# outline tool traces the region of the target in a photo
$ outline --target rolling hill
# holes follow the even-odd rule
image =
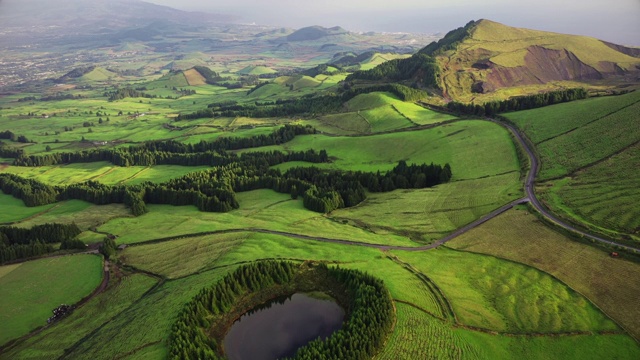
[[[319,26],[311,26],[302,28],[286,36],[279,39],[281,41],[291,42],[304,41],[312,41],[317,40],[328,37],[334,36],[345,35],[349,34],[348,31],[338,26],[330,28],[326,28]]]
[[[355,73],[351,79],[407,81],[436,89],[443,97],[462,101],[492,99],[565,87],[615,85],[637,82],[640,76],[640,57],[639,50],[609,43],[590,37],[562,34],[511,27],[488,20],[470,21],[465,27],[451,31],[441,40],[431,43],[409,59],[386,63],[368,72]]]

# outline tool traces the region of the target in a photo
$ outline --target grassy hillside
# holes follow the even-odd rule
[[[0,291],[3,295],[0,299],[0,345],[4,344],[9,340],[26,334],[38,327],[46,325],[47,318],[51,316],[51,311],[61,304],[72,305],[91,293],[99,284],[102,278],[102,262],[100,257],[89,255],[78,255],[32,261],[15,265],[8,265],[0,267]]]
[[[595,85],[597,80],[608,79],[621,79],[623,75],[637,73],[640,59],[623,53],[601,41],[593,38],[509,27],[492,21],[481,20],[469,29],[470,35],[463,39],[454,49],[437,57],[443,71],[441,76],[444,93],[453,98],[464,101],[479,100],[485,94],[489,94],[503,88],[520,88],[519,93],[556,88],[564,81],[573,81]],[[598,85],[608,84],[599,80]],[[632,77],[625,81],[633,82]],[[612,80],[612,85],[618,80]],[[485,96],[487,100],[492,96]]]
[[[43,331],[28,339],[18,347],[2,355],[2,357],[17,359],[27,358],[42,359],[49,359],[63,356],[66,351],[71,348],[101,325],[106,323],[139,300],[158,280],[142,274],[135,274],[113,282],[106,291],[98,295],[95,299],[79,309],[77,309],[63,321]]]
[[[491,100],[503,100],[513,95],[535,94],[543,91],[556,90],[569,87],[588,87],[600,91],[623,85],[637,85],[637,75],[640,71],[640,61],[636,50],[611,44],[589,37],[552,33],[511,27],[487,20],[470,21],[463,27],[451,31],[437,42],[433,42],[409,58],[390,61],[351,75],[348,80],[355,81],[403,82],[408,85],[418,84],[445,98],[463,102],[481,103]]]
[[[533,110],[507,114],[508,118],[518,125],[529,137],[535,145],[541,161],[539,192],[546,204],[558,214],[613,236],[627,235],[637,239],[640,213],[636,204],[640,196],[635,182],[638,166],[638,145],[640,134],[637,130],[640,123],[640,91],[620,96],[595,98]]]
[[[163,354],[166,350],[166,342],[170,328],[182,306],[206,284],[211,284],[242,262],[268,258],[307,259],[338,261],[342,267],[373,271],[388,284],[398,312],[398,321],[380,357],[384,359],[410,359],[436,354],[443,357],[488,358],[508,358],[514,356],[543,359],[551,353],[588,358],[601,356],[605,353],[623,359],[636,357],[640,349],[628,336],[616,334],[600,335],[596,333],[598,325],[590,328],[594,333],[565,336],[515,336],[498,333],[486,333],[441,320],[436,310],[437,305],[429,301],[433,296],[429,287],[410,270],[388,259],[377,250],[364,248],[353,251],[342,245],[316,243],[264,234],[244,238],[227,253],[203,268],[201,262],[195,261],[182,264],[168,254],[178,255],[185,250],[205,260],[208,253],[217,254],[228,245],[228,235],[198,239],[191,243],[186,241],[172,242],[131,247],[123,252],[123,257],[129,264],[168,274],[193,274],[168,280],[153,291],[146,294],[127,308],[118,307],[118,303],[109,301],[107,306],[115,311],[113,319],[72,348],[68,356],[90,356],[95,359],[127,355],[137,358],[150,354]],[[536,287],[526,285],[533,280],[519,272],[511,274],[508,269],[516,268],[528,273],[541,274],[527,267],[491,257],[450,251],[426,253],[424,259],[444,259],[453,254],[464,264],[479,266],[478,259],[491,262],[490,271],[505,271],[506,277],[521,280],[508,283],[510,288],[523,290],[514,296],[523,299],[533,292],[543,296],[548,301],[569,294],[577,301],[585,300],[546,274],[536,275],[549,280]],[[36,342],[28,342],[13,350],[10,355],[19,359],[33,353]],[[507,318],[519,313],[511,305],[497,308],[497,316]],[[138,275],[132,294],[123,301],[135,298],[144,285]],[[566,325],[591,321],[586,318],[570,317]],[[436,273],[446,275],[446,268],[457,265],[446,261]],[[171,261],[163,262],[152,259],[154,254],[165,254]],[[109,299],[122,299],[123,292],[106,292]],[[485,283],[477,291],[499,294]],[[56,333],[50,332],[38,339],[53,342]],[[413,267],[431,266],[420,260],[410,262]],[[98,344],[106,341],[114,344],[107,350]],[[82,334],[86,327],[81,325],[73,333]],[[591,315],[602,317],[595,309]],[[474,276],[481,279],[483,274],[478,272]],[[56,344],[50,352],[58,351]]]
[[[246,75],[256,75],[269,74],[276,73],[277,71],[265,66],[247,66],[238,71],[237,70],[237,74]]]
[[[492,255],[536,267],[554,276],[585,296],[626,329],[638,339],[640,335],[640,311],[636,305],[636,300],[640,294],[640,285],[637,280],[640,275],[640,264],[622,259],[612,259],[607,253],[584,244],[572,241],[547,227],[525,209],[511,210],[447,244],[456,249]]]

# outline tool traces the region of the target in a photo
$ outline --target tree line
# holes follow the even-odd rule
[[[451,102],[447,104],[447,108],[451,111],[458,113],[480,116],[492,116],[500,113],[538,108],[555,104],[584,99],[588,98],[588,92],[582,88],[574,88],[572,89],[559,90],[539,94],[513,97],[509,99],[501,101],[494,101],[476,105],[472,104],[465,104],[457,102]]]
[[[0,189],[5,193],[23,200],[26,206],[38,206],[70,199],[77,199],[100,205],[115,203],[125,203],[136,216],[146,213],[146,204],[193,205],[202,211],[215,212],[225,212],[239,208],[235,193],[261,189],[271,189],[277,192],[290,194],[293,199],[302,196],[304,206],[313,211],[326,213],[343,207],[354,206],[366,199],[365,188],[373,192],[390,191],[400,188],[421,188],[433,186],[451,180],[451,169],[449,165],[408,165],[403,161],[387,173],[324,171],[314,168],[292,168],[283,174],[277,169],[269,168],[280,161],[290,160],[290,155],[274,152],[243,154],[252,161],[235,162],[208,170],[192,173],[158,184],[147,182],[137,185],[106,185],[93,181],[63,186],[53,186],[12,174],[0,174]],[[314,150],[303,153],[318,156]],[[324,159],[328,158],[325,151]]]
[[[107,97],[110,102],[121,100],[127,98],[144,98],[151,99],[156,98],[159,96],[145,93],[146,92],[141,91],[131,88],[121,88],[113,91],[105,92],[103,96]]]
[[[359,271],[328,267],[324,264],[317,265],[311,274],[310,270],[301,271],[301,266],[287,262],[266,261],[245,265],[237,269],[212,286],[201,290],[182,310],[172,328],[169,343],[169,359],[225,359],[219,344],[220,339],[209,338],[210,327],[216,325],[215,320],[223,318],[226,313],[244,309],[234,309],[241,298],[277,287],[286,289],[292,294],[310,276],[319,283],[319,287],[331,287],[346,299],[347,317],[342,328],[334,333],[325,341],[315,340],[298,350],[293,359],[360,359],[371,358],[382,345],[393,325],[394,317],[392,300],[382,281]]]
[[[253,154],[244,154],[239,156],[225,151],[277,145],[291,141],[297,136],[317,133],[312,126],[286,125],[269,134],[264,134],[246,138],[232,137],[225,137],[212,141],[204,141],[194,144],[185,144],[171,140],[167,141],[150,141],[139,145],[113,149],[100,149],[75,152],[63,152],[38,155],[29,155],[19,154],[14,160],[14,165],[31,167],[64,164],[107,161],[118,166],[180,165],[185,166],[216,166],[225,165],[235,162],[247,162],[261,156]],[[328,158],[326,151],[322,150],[318,154],[314,151],[294,152],[286,155],[278,152],[264,153],[263,157],[269,158],[265,161],[275,164],[290,161],[326,162]]]
[[[85,244],[75,238],[82,232],[76,224],[66,224],[48,223],[41,225],[37,225],[29,229],[9,226],[4,226],[0,227],[0,263],[4,263],[16,260],[25,259],[46,254],[56,250],[50,244],[57,243],[61,243],[61,249],[68,249],[79,248],[79,241],[83,249]]]
[[[284,117],[305,114],[316,115],[337,112],[343,108],[344,103],[359,95],[374,92],[389,92],[397,96],[404,101],[416,101],[427,96],[426,92],[399,84],[387,84],[363,87],[353,87],[347,83],[340,94],[334,94],[315,96],[304,96],[296,99],[278,100],[274,103],[270,102],[255,104],[249,104],[243,105],[235,103],[231,104],[211,104],[206,108],[191,113],[179,115],[175,120],[193,120],[202,118],[225,117],[251,117],[255,118]]]
[[[22,143],[27,143],[31,142],[23,135],[18,135],[9,130],[4,130],[6,131],[0,131],[0,139],[4,139]]]

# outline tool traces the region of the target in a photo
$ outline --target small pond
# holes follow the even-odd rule
[[[232,325],[224,340],[225,355],[232,360],[271,360],[295,355],[296,350],[319,337],[324,339],[341,328],[345,313],[343,309],[335,302],[330,300],[322,300],[301,293],[297,293],[288,298],[278,299],[257,308],[244,315]]]

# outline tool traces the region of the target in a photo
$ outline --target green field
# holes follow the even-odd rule
[[[211,167],[203,166],[196,166],[192,167],[172,165],[140,166],[120,167],[107,162],[94,162],[90,163],[79,163],[63,165],[36,167],[27,167],[9,166],[0,171],[15,174],[25,178],[31,178],[52,185],[72,184],[91,180],[100,182],[108,185],[121,184],[136,184],[148,181],[159,183],[182,176],[188,173],[208,169]]]
[[[114,64],[100,63],[93,71],[59,84],[24,85],[28,91],[0,96],[0,130],[27,137],[27,143],[4,139],[2,144],[28,155],[135,146],[149,140],[170,140],[191,144],[223,138],[269,135],[286,124],[311,125],[319,132],[272,146],[228,151],[239,154],[248,152],[326,150],[330,160],[324,163],[288,162],[271,167],[278,170],[314,166],[324,170],[386,172],[402,161],[452,166],[452,180],[430,188],[370,193],[361,204],[323,214],[305,209],[302,198],[265,189],[236,193],[240,208],[223,213],[201,212],[196,207],[147,204],[148,213],[135,217],[124,204],[97,205],[72,199],[30,209],[11,195],[0,193],[0,224],[26,228],[47,223],[76,223],[83,231],[77,239],[95,245],[112,233],[117,246],[127,244],[109,259],[109,286],[62,320],[24,337],[44,324],[56,305],[77,303],[100,285],[104,265],[99,255],[81,254],[49,257],[0,267],[0,347],[0,359],[154,359],[167,358],[172,327],[184,305],[200,292],[243,264],[265,260],[311,261],[366,272],[384,281],[394,302],[397,320],[376,359],[640,359],[640,281],[640,265],[626,258],[611,258],[607,252],[573,240],[554,230],[520,205],[434,249],[419,251],[393,250],[387,246],[416,247],[431,243],[523,196],[523,171],[512,136],[504,126],[486,120],[457,117],[431,110],[426,104],[402,101],[389,91],[360,94],[325,114],[300,112],[273,118],[254,118],[240,110],[209,118],[179,120],[178,115],[221,106],[270,106],[270,102],[348,93],[372,83],[344,81],[351,71],[371,69],[387,60],[405,58],[410,54],[374,54],[359,64],[329,66],[327,72],[313,77],[295,71],[325,63],[333,56],[315,48],[332,48],[335,53],[356,55],[377,46],[373,36],[351,33],[309,43],[279,43],[292,30],[278,29],[258,34],[245,25],[239,34],[224,24],[212,38],[188,39],[198,26],[179,40],[158,34],[152,44],[130,39],[104,51]],[[595,98],[504,115],[530,138],[541,163],[535,190],[543,203],[560,216],[621,240],[640,241],[639,138],[640,91],[624,95]],[[598,54],[611,55],[612,49],[594,40],[584,40],[585,51],[571,37],[511,28],[487,21],[455,51],[442,72],[443,95],[476,103],[562,86],[583,86],[574,82],[526,85],[470,94],[465,87],[486,78],[484,70],[475,67],[473,80],[464,68],[475,66],[477,52],[491,51],[491,62],[510,69],[522,66],[527,47],[545,40],[551,49],[566,45],[587,65],[599,68]],[[54,185],[67,185],[91,180],[110,185],[135,185],[148,181],[159,183],[212,167],[167,165],[119,167],[108,162],[78,163],[38,167],[14,167],[10,158],[0,158],[0,171]],[[132,87],[150,96],[109,101],[105,92]],[[208,66],[224,79],[217,85],[209,85],[194,65]],[[442,105],[446,100],[430,93],[423,101]],[[77,95],[73,100],[40,99],[48,95]],[[611,60],[624,66],[631,64],[630,57],[619,55]],[[409,44],[410,35],[402,35],[392,45]],[[210,182],[215,187],[236,186],[224,180]]]
[[[448,163],[452,166],[453,180],[466,180],[518,171],[519,167],[515,149],[507,131],[495,124],[476,120],[469,120],[448,124],[431,129],[357,137],[336,137],[320,135],[310,135],[297,137],[292,141],[280,146],[258,148],[260,151],[281,150],[289,150],[296,151],[312,149],[326,149],[333,161],[328,164],[316,164],[315,166],[322,168],[367,171],[383,171],[392,169],[400,159],[410,163],[425,163],[443,164]],[[301,164],[286,163],[276,167],[283,169]]]
[[[476,179],[456,181],[438,186],[432,189],[408,190],[398,190],[388,193],[371,194],[365,202],[356,207],[337,210],[331,213],[331,217],[339,221],[343,221],[376,233],[402,234],[418,241],[431,241],[442,237],[450,232],[471,222],[499,207],[521,197],[521,193],[518,172]]]
[[[412,246],[417,244],[407,237],[399,235],[377,234],[333,220],[304,208],[301,199],[294,200],[287,194],[279,194],[271,190],[258,190],[237,194],[240,209],[225,213],[216,213],[200,212],[193,206],[148,205],[149,213],[135,218],[120,218],[112,220],[99,228],[100,231],[119,235],[118,243],[135,243],[173,236],[215,231],[262,229],[314,236],[342,239],[375,244],[388,244]],[[139,231],[142,227],[146,231]]]
[[[59,322],[36,335],[19,344],[1,356],[14,359],[49,359],[62,356],[67,350],[79,343],[95,329],[108,322],[139,300],[141,296],[155,284],[156,280],[146,275],[134,274],[115,282],[104,292],[98,295],[90,302],[73,312],[65,321]]]
[[[589,99],[537,109],[512,113],[505,115],[523,130],[535,145],[541,159],[542,166],[539,176],[541,180],[565,176],[625,149],[640,140],[637,130],[640,108],[640,92],[634,92],[629,94],[618,96]]]
[[[628,337],[621,335],[582,335],[561,337],[545,336],[509,336],[495,335],[453,327],[409,305],[396,303],[398,321],[396,328],[386,346],[376,359],[404,359],[408,360],[417,359],[507,359],[514,358],[547,360],[551,353],[553,358],[564,359],[597,359],[610,358],[629,359],[640,354],[640,348]]]
[[[22,220],[36,215],[46,211],[52,208],[54,204],[35,207],[26,207],[23,201],[15,198],[0,191],[0,204],[2,204],[2,210],[0,213],[0,223],[10,223]]]
[[[0,344],[4,344],[11,339],[25,335],[36,328],[45,325],[47,319],[52,315],[51,311],[60,304],[72,305],[91,293],[100,284],[102,277],[102,262],[100,257],[89,255],[75,255],[62,257],[38,260],[0,267],[0,324]]]
[[[579,331],[612,331],[617,329],[616,325],[579,294],[550,276],[536,269],[487,256],[454,251],[442,248],[438,250],[424,253],[392,252],[401,259],[414,265],[417,269],[431,278],[438,285],[449,300],[458,319],[462,324],[501,332],[518,333],[563,333]]]
[[[170,278],[178,278],[208,269],[215,266],[219,259],[238,246],[252,234],[246,233],[227,234],[192,237],[143,246],[133,246],[128,248],[124,254],[119,256],[119,261],[128,264],[134,264],[137,268]]]
[[[626,95],[595,98],[508,114],[508,118],[517,124],[535,144],[542,165],[538,178],[545,182],[539,183],[538,190],[544,203],[561,216],[594,230],[614,237],[638,240],[637,230],[640,225],[638,208],[635,204],[640,196],[635,180],[637,176],[640,135],[637,130],[640,119],[640,92],[634,92]]]
[[[131,211],[122,204],[96,205],[82,201],[76,200],[71,200],[58,203],[47,211],[15,224],[14,226],[29,228],[33,226],[48,223],[65,223],[69,224],[74,223],[84,230],[98,226],[113,218],[123,217],[127,217],[131,216]]]
[[[90,337],[79,343],[66,356],[70,358],[96,359],[130,358],[138,358],[138,354],[146,354],[152,358],[165,358],[167,352],[166,348],[169,332],[183,306],[205,286],[214,283],[234,268],[211,271],[174,281],[166,282],[161,287],[157,288],[118,313],[111,320],[95,330]],[[105,342],[109,344],[108,348],[104,346]]]
[[[637,306],[637,299],[640,295],[640,285],[637,280],[640,275],[640,267],[637,263],[621,259],[612,259],[607,253],[584,244],[572,241],[564,236],[548,228],[533,215],[524,210],[511,210],[448,243],[449,246],[462,250],[492,255],[532,266],[550,274],[585,296],[632,334],[636,339],[640,338],[640,311]]]

